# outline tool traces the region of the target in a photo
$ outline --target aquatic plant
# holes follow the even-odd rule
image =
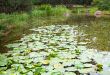
[[[66,25],[50,25],[52,26],[48,26],[31,29],[34,33],[23,37],[22,39],[17,42],[12,44],[7,45],[7,47],[11,48],[13,50],[6,53],[2,55],[5,55],[7,60],[7,61],[5,64],[3,63],[0,69],[1,70],[0,73],[2,75],[66,75],[70,74],[68,75],[88,74],[92,75],[96,74],[100,74],[102,75],[109,72],[109,66],[110,62],[101,62],[103,58],[108,58],[109,60],[110,54],[106,55],[105,54],[104,52],[98,52],[81,46],[77,46],[77,42],[76,42],[74,37],[78,35],[74,34],[74,32],[78,32],[74,29],[77,27]],[[107,68],[105,72],[104,68],[105,64],[107,65],[108,69]]]

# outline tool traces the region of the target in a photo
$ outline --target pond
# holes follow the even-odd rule
[[[23,74],[32,75],[40,75],[38,74],[45,75],[84,75],[82,74],[89,75],[94,75],[98,74],[100,75],[109,74],[110,64],[110,53],[108,52],[100,52],[94,49],[90,49],[86,48],[87,47],[82,45],[87,43],[85,42],[77,42],[77,36],[84,35],[81,31],[80,34],[78,29],[77,31],[78,26],[62,25],[51,25],[49,26],[42,26],[37,28],[29,29],[34,32],[33,33],[28,35],[26,35],[15,43],[11,44],[8,44],[7,47],[14,51],[9,51],[9,52],[4,54],[5,56],[5,58],[2,54],[0,57],[0,59],[6,59],[1,61],[3,62],[0,62],[1,69],[0,67],[1,72],[0,74],[6,74],[13,75],[11,74],[18,75],[25,75]],[[78,45],[79,43],[80,45],[80,46]],[[102,60],[103,58],[103,62]]]
[[[72,15],[72,16],[68,18],[65,20],[59,22],[53,23],[55,25],[41,26],[31,29],[27,30],[31,32],[33,34],[25,35],[19,40],[15,41],[16,42],[12,44],[8,44],[7,47],[14,51],[8,51],[10,52],[3,54],[5,55],[0,55],[0,59],[3,61],[0,63],[1,68],[0,69],[0,74],[6,74],[13,75],[11,74],[18,75],[26,75],[24,74],[31,75],[40,75],[38,74],[45,75],[85,75],[109,75],[110,73],[110,54],[109,52],[105,52],[108,51],[109,51],[109,25],[109,18],[96,18],[92,16],[87,17],[83,16],[76,16]],[[104,52],[98,50],[106,50],[107,51],[102,51]],[[1,59],[6,59],[4,60]],[[103,58],[103,62],[102,60]]]
[[[36,22],[38,22],[38,26],[37,24],[35,27],[40,26],[49,25],[59,25],[57,24],[64,25],[71,25],[78,26],[76,30],[78,30],[79,36],[77,36],[77,42],[81,42],[77,44],[80,45],[81,45],[81,43],[89,48],[100,50],[105,51],[109,51],[110,49],[110,31],[109,33],[110,27],[110,16],[105,16],[100,18],[96,18],[93,16],[77,15],[76,14],[74,15],[74,14],[69,17],[65,19],[67,20],[60,20],[56,18],[52,17],[49,17],[41,18],[41,22],[38,18]],[[21,33],[19,33],[15,35],[16,31],[8,35],[8,37],[4,37],[3,40],[0,41],[1,45],[0,50],[2,52],[6,52],[8,50],[5,46],[4,48],[4,45],[14,42],[16,40],[20,39],[22,36],[22,34],[32,33],[27,29],[22,29],[21,27],[22,32],[20,32],[19,28],[17,31],[19,32]],[[35,26],[33,26],[29,27],[32,28]]]
[[[77,37],[77,41],[80,43],[77,45],[82,45],[80,44],[87,46],[89,48],[95,49],[103,51],[110,51],[110,16],[100,17],[102,18],[96,18],[93,16],[88,16],[90,17],[80,15],[78,16],[73,16],[75,15],[72,16],[65,21],[64,24],[73,25],[74,25],[78,26],[76,30],[78,30],[78,34],[79,36]]]

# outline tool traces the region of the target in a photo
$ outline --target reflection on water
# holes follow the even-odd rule
[[[96,48],[100,50],[109,50],[110,48],[110,34],[109,29],[110,31],[110,25],[106,23],[102,24],[99,24],[85,25],[82,27],[81,25],[80,27],[82,30],[86,35],[87,36],[82,36],[79,38],[83,38],[79,41],[86,41],[86,39],[87,39],[91,42],[87,44],[87,46],[92,48]]]
[[[77,39],[79,43],[78,45],[83,44],[85,45],[85,43],[88,48],[93,48],[99,50],[105,50],[109,51],[110,49],[110,16],[106,17],[98,18],[96,18],[92,16],[89,17],[81,16],[78,17],[78,15],[75,19],[75,16],[73,16],[66,21],[65,22],[65,23],[73,25],[71,24],[75,24],[78,25],[77,31],[78,29],[79,33],[79,37],[78,35]]]
[[[37,22],[39,24],[35,26],[52,25],[59,25],[57,24],[64,25],[74,25],[78,26],[76,30],[78,30],[78,34],[77,38],[78,42],[78,45],[84,45],[88,47],[89,48],[91,48],[99,50],[105,50],[110,51],[110,16],[103,17],[99,18],[95,18],[94,16],[90,16],[76,15],[71,15],[70,17],[65,20],[60,20],[56,18],[50,17],[52,18],[48,17],[44,18],[43,16],[43,19],[39,19],[33,22]],[[16,40],[18,40],[17,38],[13,37],[11,37],[11,40],[8,36],[5,40],[5,37],[3,41],[0,42],[4,45],[11,43]],[[7,51],[7,49],[5,50],[4,46],[0,46],[0,52]],[[20,31],[22,33],[20,34],[18,34],[16,35],[20,37],[18,38],[22,37],[22,35],[20,35],[24,32]],[[4,40],[6,41],[7,40],[10,42],[3,44]],[[25,29],[25,32],[28,33],[29,31],[29,29]],[[13,34],[9,36],[11,36],[15,35],[15,33],[11,33]],[[12,40],[14,41],[9,41]]]

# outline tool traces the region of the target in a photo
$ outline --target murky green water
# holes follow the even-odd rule
[[[79,16],[75,17],[74,15],[72,16],[65,21],[64,23],[70,24],[73,25],[71,24],[75,25],[74,24],[78,26],[77,31],[78,29],[78,33],[79,37],[78,35],[77,39],[79,43],[78,45],[84,45],[88,47],[89,48],[91,48],[99,50],[104,50],[109,51],[110,49],[110,16],[103,17],[99,18],[96,18],[92,16],[88,17],[83,16]]]
[[[38,20],[38,26],[47,25],[59,25],[57,24],[62,25],[73,25],[77,26],[76,30],[78,30],[78,34],[77,34],[78,36],[77,37],[78,45],[83,45],[88,47],[89,48],[97,49],[98,50],[109,51],[110,49],[110,16],[100,17],[102,18],[96,18],[93,16],[89,16],[89,17],[81,15],[72,15],[65,20],[60,21],[58,20],[57,22],[57,18],[51,18],[53,17],[49,18],[51,17],[45,19],[44,17],[43,20],[44,21],[40,21],[38,18],[39,22]],[[8,37],[2,41],[0,42],[4,42],[4,40],[8,40],[9,41],[4,44],[7,44],[11,42],[11,43],[13,42],[9,40],[11,40],[15,41],[17,39],[18,41],[18,38],[22,37],[22,31],[21,34],[18,34],[16,35],[20,37],[11,37],[11,39],[7,39]],[[28,33],[29,31],[28,29],[24,31]],[[3,46],[2,48],[1,46],[0,50],[4,50]],[[9,36],[15,35],[14,34],[13,32],[12,35]]]

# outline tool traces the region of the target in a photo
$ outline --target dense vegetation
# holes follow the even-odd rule
[[[110,50],[110,38],[109,40],[110,35],[109,31],[110,27],[110,1],[106,0],[0,0],[0,53],[0,75],[110,75],[110,52],[106,52]],[[96,13],[97,10],[99,13],[95,15],[100,15],[100,17],[97,17],[93,14]],[[13,44],[8,44],[11,43]],[[102,51],[105,50],[107,51]]]
[[[94,0],[94,4],[101,10],[110,10],[110,1],[106,0]]]
[[[33,3],[38,4],[42,4],[42,3],[46,4],[44,3],[49,4],[55,5],[62,4],[82,4],[83,5],[84,4],[91,5],[91,4],[93,0],[33,0]]]
[[[50,4],[54,6],[55,5],[57,5],[62,4],[68,6],[68,4],[71,8],[71,6],[77,4],[86,6],[94,4],[95,5],[100,9],[103,10],[109,10],[110,6],[110,1],[106,0],[1,0],[0,3],[0,12],[11,13],[11,12],[20,11],[28,11],[32,9],[33,5],[49,4]]]
[[[80,4],[85,5],[83,4],[90,5],[91,5],[92,1],[93,0],[79,0],[81,1],[75,0],[1,0],[0,3],[0,12],[4,12],[8,13],[16,11],[27,11],[31,10],[32,6],[32,5],[37,4],[37,5],[42,4],[50,4],[54,5],[65,4],[63,5],[68,4]]]
[[[4,12],[9,13],[16,11],[23,11],[23,10],[27,11],[31,10],[32,6],[32,4],[31,0],[1,0],[0,3],[0,12]]]

